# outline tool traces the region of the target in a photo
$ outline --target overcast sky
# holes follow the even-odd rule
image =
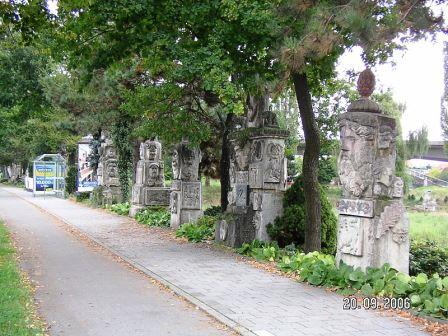
[[[377,90],[391,88],[396,101],[406,103],[406,110],[402,118],[403,134],[406,138],[409,131],[418,129],[425,125],[429,128],[429,140],[442,140],[440,124],[440,108],[444,85],[443,62],[443,41],[448,41],[447,35],[439,34],[434,41],[421,41],[409,44],[406,51],[397,51],[389,63],[378,66],[372,69],[376,76]],[[364,69],[359,48],[345,54],[340,60],[338,68],[339,72],[344,73],[347,69],[352,69],[358,72]]]

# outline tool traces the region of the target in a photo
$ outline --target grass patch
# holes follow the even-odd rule
[[[412,239],[419,241],[426,240],[430,240],[434,241],[441,247],[448,248],[448,214],[445,212],[409,212],[408,214],[410,222],[410,234]]]
[[[18,267],[15,255],[7,229],[1,221],[0,223],[0,335],[5,336],[32,336],[44,335],[44,330],[42,322],[36,317],[30,288],[22,277]]]
[[[202,209],[206,209],[212,206],[216,206],[220,205],[221,189],[220,180],[216,179],[211,179],[210,184],[210,186],[206,186],[205,183],[205,178],[203,178],[202,181]]]
[[[335,207],[337,202],[342,198],[342,188],[338,186],[325,186],[325,190],[328,198],[331,204]]]
[[[408,194],[413,195],[418,199],[423,196],[426,191],[430,190],[433,198],[443,201],[445,197],[448,197],[448,188],[436,186],[428,186],[424,187],[421,187],[410,190]]]

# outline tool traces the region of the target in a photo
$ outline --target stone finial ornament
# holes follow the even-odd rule
[[[376,82],[375,80],[375,76],[372,71],[368,68],[363,71],[360,74],[358,78],[357,85],[357,89],[359,93],[363,98],[367,98],[370,97],[374,90]]]
[[[362,112],[377,113],[381,113],[381,109],[380,106],[369,98],[373,92],[375,87],[375,77],[373,73],[370,69],[366,69],[361,72],[358,78],[357,85],[357,89],[362,98],[357,100],[350,104],[348,108],[348,112]]]

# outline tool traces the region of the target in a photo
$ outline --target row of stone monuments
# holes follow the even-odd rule
[[[383,115],[379,106],[368,98],[374,89],[375,78],[369,69],[361,74],[358,83],[358,90],[363,97],[350,105],[347,112],[340,116],[341,151],[338,162],[339,175],[342,186],[343,196],[338,203],[339,220],[338,231],[337,260],[364,269],[369,266],[379,267],[386,263],[403,272],[408,272],[409,260],[409,226],[403,202],[403,181],[395,175],[397,125],[393,118]],[[285,140],[289,133],[278,126],[275,114],[269,110],[269,98],[265,97],[251,98],[247,116],[242,119],[240,130],[233,133],[231,143],[233,148],[230,165],[231,190],[228,195],[227,217],[217,222],[215,240],[235,248],[255,239],[270,241],[266,226],[283,213],[282,202],[286,184],[286,160],[284,156]],[[170,188],[165,186],[161,144],[155,140],[148,140],[140,145],[140,158],[136,171],[136,182],[132,190],[132,217],[139,210],[152,205],[169,206],[171,217],[171,227],[176,228],[184,223],[196,221],[202,214],[201,184],[198,173],[201,154],[199,150],[190,148],[185,141],[175,147],[172,158],[173,180]],[[98,169],[99,183],[104,186],[103,194],[109,200],[117,199],[119,186],[116,153],[110,141],[106,138],[101,147],[101,161]]]
[[[162,157],[162,147],[159,141],[152,139],[141,143],[139,153],[140,159],[137,164],[136,168],[135,183],[132,188],[130,216],[135,217],[138,211],[151,206],[169,206],[171,217],[171,227],[176,228],[184,223],[196,221],[202,214],[202,205],[201,184],[198,173],[201,156],[199,149],[190,149],[187,142],[183,142],[175,147],[172,158],[173,178],[171,187],[165,187],[164,170],[164,163]],[[121,201],[120,183],[118,178],[117,157],[116,151],[110,139],[104,134],[99,152],[100,156],[98,168],[98,183],[101,188],[103,203],[110,204]]]

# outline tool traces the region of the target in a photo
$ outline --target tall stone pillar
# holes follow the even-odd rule
[[[384,263],[388,263],[397,270],[408,273],[409,267],[409,225],[403,202],[403,180],[395,175],[396,149],[396,123],[394,118],[383,115],[379,106],[368,98],[373,91],[375,80],[373,74],[370,70],[365,70],[360,76],[358,82],[358,90],[363,97],[350,105],[347,112],[341,115],[339,119],[341,142],[341,150],[338,162],[338,171],[342,187],[343,198],[338,202],[339,221],[338,226],[338,235],[337,260],[356,267],[381,267]]]
[[[286,186],[286,160],[284,156],[285,142],[288,132],[279,128],[275,114],[268,109],[269,104],[266,96],[258,99],[252,98],[250,102],[250,108],[247,118],[247,128],[233,134],[232,142],[234,151],[231,160],[230,171],[231,189],[228,195],[229,206],[226,212],[233,215],[228,218],[218,222],[216,230],[216,240],[232,247],[236,247],[256,239],[264,241],[271,241],[266,229],[268,223],[273,223],[275,218],[283,214],[283,197]]]
[[[162,157],[162,147],[160,142],[153,140],[148,140],[140,145],[140,159],[137,164],[136,171],[136,181],[132,190],[132,204],[130,210],[130,216],[134,217],[138,211],[147,207],[148,206],[168,206],[170,198],[170,188],[164,186],[164,165]]]
[[[199,149],[195,148],[188,148],[186,141],[175,147],[172,158],[173,178],[171,189],[170,209],[171,215],[171,222],[170,227],[177,228],[182,224],[195,221],[202,216],[202,193],[201,182],[199,179],[199,164],[201,160],[201,153]]]
[[[97,170],[98,180],[98,185],[101,189],[101,195],[98,195],[102,198],[101,203],[106,204],[118,203],[122,201],[122,197],[118,172],[118,162],[116,150],[111,139],[109,138],[107,133],[103,131],[102,138],[102,142],[99,151],[100,156]]]

